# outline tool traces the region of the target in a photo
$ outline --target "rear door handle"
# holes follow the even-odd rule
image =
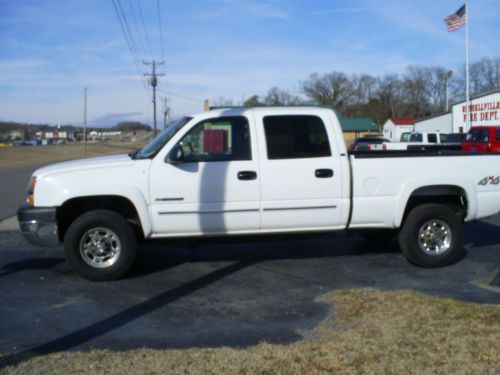
[[[257,173],[253,171],[242,171],[238,172],[237,176],[239,180],[253,180],[257,179]]]
[[[318,178],[329,178],[333,177],[334,173],[332,169],[317,169],[315,172],[315,177]]]

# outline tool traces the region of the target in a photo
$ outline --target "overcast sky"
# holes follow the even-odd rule
[[[142,74],[151,69],[141,63],[143,59],[165,61],[157,70],[165,75],[159,79],[159,100],[168,97],[173,116],[203,111],[203,99],[228,98],[238,102],[255,94],[264,96],[273,85],[299,94],[299,82],[308,78],[311,73],[325,73],[335,70],[359,74],[403,73],[409,64],[442,66],[455,69],[465,62],[464,29],[451,33],[447,32],[443,19],[464,4],[462,0],[185,0],[0,0],[0,120],[40,123],[81,123],[83,108],[83,89],[88,86],[88,117],[93,125],[113,124],[120,119],[152,121],[151,89],[145,86]],[[472,60],[499,55],[500,45],[499,0],[470,0],[471,54]],[[135,64],[115,11],[114,3],[121,6],[138,51]],[[158,16],[158,2],[160,7],[161,31]]]

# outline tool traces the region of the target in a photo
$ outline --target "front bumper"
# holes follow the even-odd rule
[[[56,207],[38,207],[32,208],[24,206],[18,209],[17,216],[22,234],[29,243],[34,245],[47,247],[60,245],[56,216]]]

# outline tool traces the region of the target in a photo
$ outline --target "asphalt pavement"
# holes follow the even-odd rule
[[[344,288],[410,289],[433,295],[449,297],[481,303],[500,304],[500,217],[466,224],[466,244],[462,257],[456,264],[440,269],[422,269],[409,264],[401,254],[395,240],[383,246],[371,244],[360,238],[342,234],[284,241],[211,241],[201,245],[178,245],[157,242],[141,245],[136,265],[125,279],[113,282],[93,283],[73,275],[64,259],[61,248],[40,248],[29,245],[18,231],[14,214],[25,198],[25,188],[32,173],[37,167],[2,170],[0,188],[0,352],[10,353],[14,363],[19,354],[33,355],[63,350],[87,350],[91,348],[106,348],[116,350],[140,348],[180,348],[226,346],[243,347],[263,341],[281,343],[297,340],[324,319],[332,307],[319,301],[325,293]]]
[[[64,350],[88,350],[92,348],[119,350],[139,348],[181,348],[226,346],[243,347],[261,342],[287,343],[298,339],[325,318],[332,307],[321,302],[320,296],[332,291],[347,288],[375,288],[383,290],[411,289],[432,295],[448,297],[481,303],[500,304],[500,279],[498,274],[500,263],[500,216],[493,219],[466,224],[466,244],[461,259],[453,265],[438,269],[423,269],[409,264],[401,254],[396,240],[379,247],[356,236],[340,235],[282,241],[212,241],[195,246],[154,243],[141,245],[136,265],[125,279],[113,282],[93,283],[74,276],[66,263],[60,248],[37,248],[26,243],[18,231],[0,231],[0,352],[10,353],[13,359],[20,353],[34,355]]]
[[[1,171],[0,176],[0,221],[10,217],[16,213],[18,208],[26,201],[26,192],[31,174],[40,167],[36,166],[32,166],[28,167],[13,168]]]

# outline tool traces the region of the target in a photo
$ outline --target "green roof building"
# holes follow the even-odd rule
[[[376,123],[369,117],[357,117],[345,118],[341,116],[337,113],[342,130],[344,134],[344,138],[347,143],[365,134],[370,133],[378,133],[379,129]]]

